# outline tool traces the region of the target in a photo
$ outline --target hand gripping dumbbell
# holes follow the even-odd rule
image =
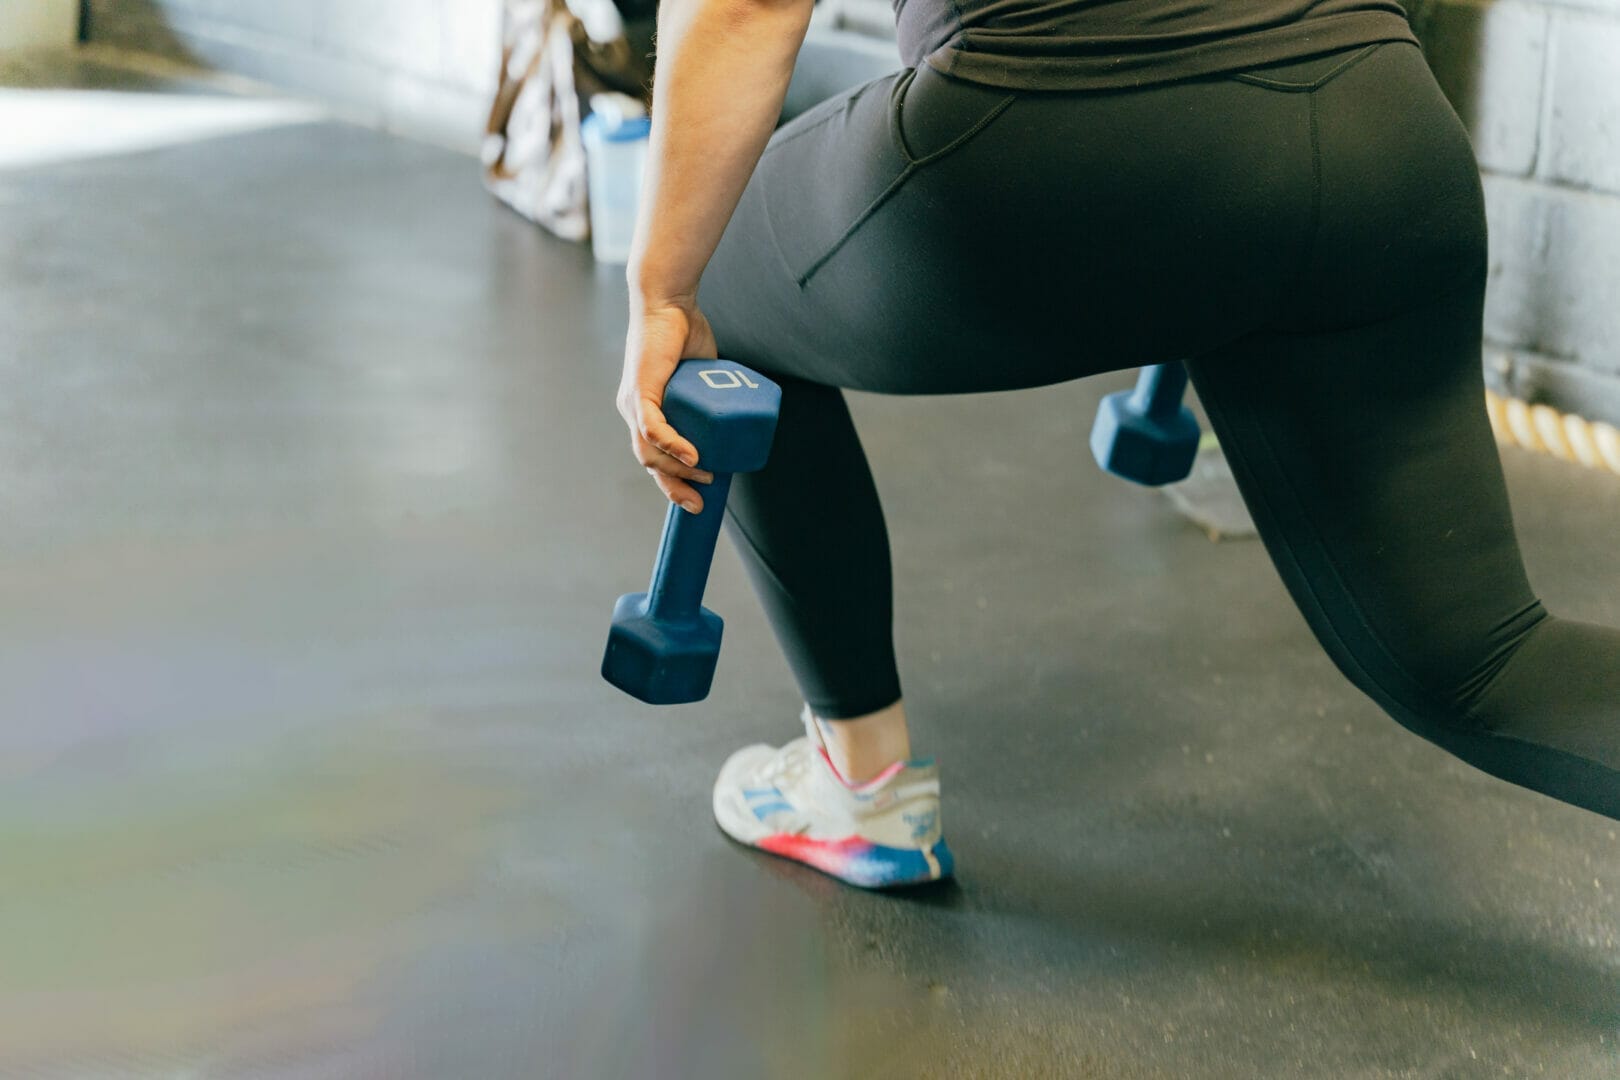
[[[1181,403],[1189,377],[1180,361],[1143,369],[1135,389],[1109,395],[1101,402],[1089,444],[1098,463],[1104,470],[1142,485],[1157,486],[1183,480],[1190,474],[1200,439],[1200,426],[1191,411]]]
[[[744,366],[724,360],[688,360],[681,363],[667,384],[662,409],[669,424],[697,448],[700,467],[714,474],[711,485],[698,485],[705,505],[697,515],[670,504],[648,591],[623,595],[616,603],[602,668],[604,679],[643,701],[656,705],[701,701],[709,692],[719,651],[723,620],[701,605],[733,473],[759,470],[768,459],[780,407],[781,391],[777,384]]]

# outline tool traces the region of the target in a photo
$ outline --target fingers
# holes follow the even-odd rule
[[[665,421],[661,410],[655,402],[645,397],[638,397],[628,401],[621,401],[620,409],[631,426],[633,453],[668,499],[692,513],[702,512],[703,500],[691,483],[713,483],[713,473],[695,467],[698,457],[696,448],[679,434]]]
[[[638,461],[650,471],[657,472],[672,478],[710,484],[714,479],[713,474],[709,471],[687,465],[663,451],[638,435],[632,435],[632,450]]]
[[[715,477],[708,471],[688,466],[637,435],[632,435],[632,452],[667,498],[693,513],[701,512],[704,501],[692,484],[711,484]]]
[[[641,438],[664,453],[690,467],[698,465],[698,453],[694,445],[676,432],[667,422],[659,406],[655,401],[645,397],[640,400],[637,416],[637,429]]]
[[[701,513],[704,505],[703,499],[691,485],[653,468],[647,470],[660,489],[668,499],[688,512],[694,514]]]
[[[631,429],[633,436],[643,440],[663,453],[689,466],[698,465],[698,454],[695,446],[673,429],[665,419],[658,400],[643,390],[628,386],[621,390],[617,402],[618,410]]]
[[[712,330],[697,309],[667,303],[641,310],[633,303],[631,325],[626,342],[625,366],[616,405],[631,431],[633,453],[667,498],[691,512],[700,513],[705,502],[695,486],[714,482],[713,474],[697,467],[700,463],[697,448],[669,424],[661,408],[665,387],[683,356],[715,356]]]

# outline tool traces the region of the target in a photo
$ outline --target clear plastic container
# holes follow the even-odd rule
[[[581,134],[587,157],[588,199],[593,255],[599,262],[622,265],[627,261],[633,236],[651,123],[635,99],[616,95],[599,95],[592,100],[593,110],[582,123]]]

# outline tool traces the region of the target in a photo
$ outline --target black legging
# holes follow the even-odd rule
[[[1465,132],[1415,46],[1392,42],[1228,76],[1132,91],[1081,93],[1008,92],[950,80],[925,67],[897,72],[831,99],[797,118],[774,136],[706,275],[700,297],[723,354],[756,366],[783,382],[783,409],[769,467],[734,481],[728,526],[810,706],[827,719],[862,715],[900,697],[892,644],[890,559],[881,505],[839,387],[904,394],[1007,390],[1184,358],[1269,552],[1311,628],[1342,671],[1400,723],[1491,774],[1620,819],[1620,631],[1550,617],[1527,583],[1483,401],[1481,334],[1487,243],[1478,170]]]

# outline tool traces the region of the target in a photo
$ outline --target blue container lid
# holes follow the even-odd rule
[[[627,142],[647,139],[650,135],[650,117],[640,116],[623,119],[612,127],[605,123],[599,114],[593,112],[586,117],[582,125],[582,132],[591,132],[606,142]]]

